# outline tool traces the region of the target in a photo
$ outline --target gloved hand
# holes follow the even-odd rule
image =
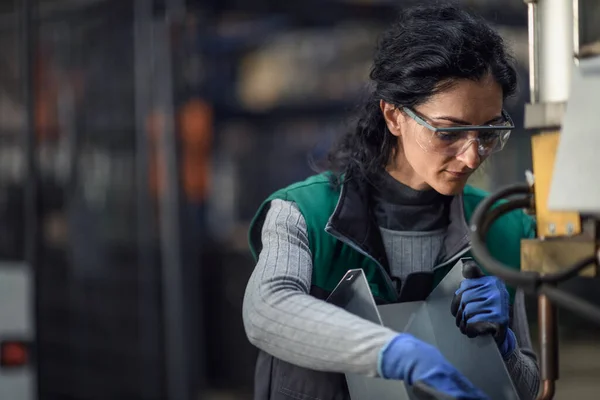
[[[482,335],[491,334],[498,345],[503,358],[507,356],[516,348],[516,339],[514,333],[508,328],[509,320],[509,294],[503,282],[494,276],[485,276],[476,264],[469,262],[463,270],[464,279],[455,294],[451,304],[451,314],[456,317],[456,325],[460,328],[461,332],[471,338]]]
[[[441,393],[457,399],[474,400],[485,400],[489,398],[474,386],[443,357],[439,350],[407,333],[402,333],[390,341],[382,350],[379,357],[379,375],[384,378],[402,380],[409,385],[425,385]]]

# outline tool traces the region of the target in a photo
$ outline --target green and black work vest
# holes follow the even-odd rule
[[[338,283],[347,270],[361,268],[365,273],[373,295],[380,304],[408,301],[424,300],[461,257],[470,257],[469,229],[467,223],[480,201],[486,197],[487,193],[471,186],[466,186],[462,194],[455,196],[450,205],[450,221],[445,238],[440,262],[431,273],[408,276],[400,291],[394,286],[390,277],[386,254],[376,221],[371,215],[369,185],[355,179],[348,179],[344,184],[337,187],[333,186],[328,173],[322,173],[275,192],[263,202],[251,224],[249,234],[250,249],[256,261],[262,248],[261,237],[262,226],[271,201],[277,199],[294,202],[305,219],[313,265],[311,295],[324,300]],[[260,351],[255,374],[255,400],[349,400],[344,375],[310,370],[293,365]],[[516,269],[520,269],[520,239],[532,237],[534,233],[534,221],[519,210],[504,215],[491,226],[487,236],[488,249],[497,260]],[[511,302],[514,298],[514,289],[510,288]]]

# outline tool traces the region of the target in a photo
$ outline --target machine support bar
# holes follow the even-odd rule
[[[549,400],[553,398],[555,393],[555,381],[559,378],[558,361],[558,356],[557,313],[555,307],[546,295],[540,295],[538,299],[538,309],[540,352],[540,362],[542,385],[541,392],[537,400]]]

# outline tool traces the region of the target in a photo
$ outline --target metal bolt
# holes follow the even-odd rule
[[[554,234],[556,232],[556,228],[555,224],[551,223],[548,226],[549,232],[550,234]]]
[[[567,233],[568,235],[572,235],[574,231],[574,227],[572,223],[567,223],[566,230],[567,228]]]

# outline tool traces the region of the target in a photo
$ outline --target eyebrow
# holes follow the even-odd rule
[[[448,116],[438,116],[431,119],[436,120],[443,120],[451,122],[457,124],[466,126],[470,126],[475,125],[467,121],[462,120],[454,117]],[[495,122],[499,121],[503,119],[503,115],[499,115],[484,123],[483,125],[488,125],[494,122]]]

